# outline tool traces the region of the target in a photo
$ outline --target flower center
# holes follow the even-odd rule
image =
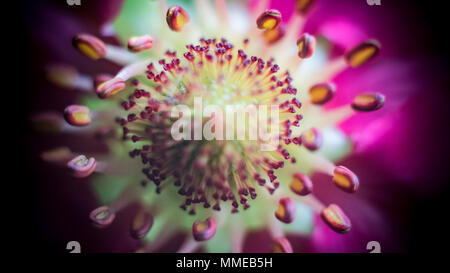
[[[241,205],[244,210],[249,207],[248,198],[255,199],[257,195],[255,187],[259,185],[272,193],[280,186],[274,171],[282,168],[287,160],[295,161],[279,142],[301,144],[300,137],[292,137],[292,126],[298,126],[302,116],[295,113],[302,105],[295,97],[297,90],[291,86],[292,79],[288,72],[279,72],[280,68],[272,59],[265,61],[255,56],[249,57],[244,50],[249,41],[245,40],[242,49],[237,49],[223,37],[220,41],[213,39],[200,39],[199,45],[187,45],[183,58],[178,58],[175,52],[166,52],[167,58],[147,65],[145,76],[139,74],[132,82],[135,87],[135,91],[122,102],[122,106],[127,112],[127,116],[116,120],[123,129],[123,140],[130,140],[138,145],[130,153],[130,157],[139,157],[144,165],[143,172],[147,178],[157,186],[158,193],[169,184],[179,187],[178,193],[185,197],[181,208],[195,214],[196,206],[211,207],[216,210],[221,210],[220,202],[231,201],[233,214]],[[244,137],[234,139],[234,133],[239,134],[239,125],[235,126],[234,117],[231,121],[212,115],[215,119],[210,129],[216,133],[212,139],[192,138],[190,130],[185,138],[175,139],[172,134],[174,125],[178,122],[171,113],[175,107],[182,105],[195,108],[198,97],[202,99],[205,106],[245,105],[264,106],[268,105],[275,106],[278,116],[268,118],[257,111],[258,120],[257,125],[272,129],[270,140],[276,140],[274,149],[261,152],[261,145],[264,141],[260,136],[255,139]],[[256,127],[255,116],[250,113],[247,120],[244,113],[244,124],[250,129]],[[189,128],[198,129],[195,120],[191,122],[184,112],[181,118],[188,120],[187,124]],[[227,128],[227,137],[218,137],[217,131],[221,125]],[[228,130],[231,126],[231,131],[233,137],[229,137]],[[205,119],[202,114],[200,118],[201,123]]]

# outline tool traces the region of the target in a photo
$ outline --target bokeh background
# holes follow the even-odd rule
[[[326,5],[340,15],[349,17],[370,28],[373,36],[379,38],[382,44],[390,44],[389,50],[383,52],[384,56],[394,56],[405,59],[420,60],[420,69],[414,81],[421,83],[421,88],[404,108],[402,118],[395,119],[391,134],[386,137],[379,149],[348,158],[345,165],[364,160],[377,168],[363,170],[361,177],[379,175],[390,162],[379,163],[381,153],[387,151],[393,154],[392,160],[398,163],[400,175],[384,182],[385,195],[397,197],[386,202],[383,198],[383,192],[370,196],[379,203],[392,222],[382,226],[395,236],[385,249],[390,252],[416,252],[437,251],[449,241],[445,212],[448,207],[448,191],[450,158],[449,139],[450,109],[448,57],[445,7],[420,1],[399,0],[395,1],[382,1],[382,7],[370,7],[354,12],[352,6],[361,4],[365,0],[350,0],[332,1],[322,0],[320,5]],[[39,157],[40,152],[70,142],[72,150],[85,151],[100,151],[107,148],[95,142],[68,135],[53,135],[41,134],[33,130],[29,123],[29,116],[44,110],[61,111],[74,100],[76,93],[61,89],[47,81],[44,72],[45,65],[54,62],[67,62],[77,67],[83,67],[85,73],[94,75],[98,70],[114,74],[119,68],[102,61],[93,63],[86,58],[80,58],[77,52],[71,49],[70,42],[74,34],[81,32],[97,33],[99,23],[110,20],[115,12],[100,12],[108,1],[83,1],[80,7],[70,6],[64,1],[25,1],[20,8],[24,19],[18,28],[26,40],[20,45],[21,51],[18,67],[22,73],[20,110],[23,120],[19,128],[25,132],[15,138],[22,142],[20,155],[26,164],[17,175],[27,204],[26,240],[40,246],[43,252],[65,252],[66,243],[71,240],[91,242],[83,247],[84,252],[132,251],[136,244],[126,236],[117,236],[127,232],[128,219],[126,211],[136,210],[132,205],[123,212],[124,219],[107,230],[93,230],[86,215],[97,205],[89,186],[71,177],[63,170],[42,162]],[[288,5],[277,6],[283,14],[290,14]],[[318,13],[311,20],[324,20],[327,15]],[[167,252],[178,248],[175,243],[164,247]],[[400,131],[403,139],[392,138]],[[109,1],[113,8],[119,1]],[[342,82],[352,75],[342,75]],[[249,245],[247,251],[257,251]],[[253,234],[254,239],[264,235]],[[112,38],[106,42],[116,43]]]

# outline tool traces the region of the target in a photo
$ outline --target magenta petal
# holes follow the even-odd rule
[[[348,50],[362,41],[369,39],[370,37],[361,27],[360,25],[344,17],[340,17],[334,19],[326,20],[318,29],[317,33],[326,38],[331,44],[331,58],[339,56],[343,54]]]
[[[398,110],[392,113],[361,127],[361,131],[352,133],[352,137],[356,140],[356,153],[363,155],[367,160],[375,163],[397,181],[412,189],[419,191],[436,189],[443,186],[437,182],[448,173],[447,167],[441,162],[449,162],[450,158],[448,136],[442,127],[448,125],[443,119],[450,116],[448,108],[439,105],[446,100],[445,95],[434,92],[434,94],[426,93],[421,93],[413,97]]]
[[[349,195],[336,189],[329,180],[328,175],[317,174],[312,177],[316,187],[315,191],[317,198],[325,204],[335,203],[339,205],[352,222],[352,227],[351,231],[345,234],[338,234],[329,227],[317,216],[314,226],[313,234],[309,240],[309,248],[304,250],[310,252],[368,252],[365,245],[370,241],[379,241],[383,247],[383,252],[390,252],[403,251],[398,247],[404,245],[404,239],[401,233],[400,224],[405,220],[403,216],[405,212],[403,203],[406,197],[401,195],[396,192],[396,188],[379,182],[387,178],[376,167],[370,166],[365,168],[357,164],[362,160],[355,158],[355,160],[344,161],[346,165],[354,169],[359,167],[360,180],[365,184],[356,194]],[[366,160],[363,164],[367,164]]]

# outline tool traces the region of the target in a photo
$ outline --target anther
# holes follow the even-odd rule
[[[326,103],[332,99],[336,92],[336,88],[335,84],[331,83],[322,83],[312,86],[309,90],[309,92],[311,103],[319,105],[322,105]]]
[[[153,38],[149,35],[145,35],[141,36],[134,36],[129,38],[128,43],[128,49],[133,52],[140,52],[144,50],[152,48],[153,44]]]
[[[47,76],[50,81],[57,85],[67,88],[74,88],[78,77],[79,77],[78,71],[74,67],[67,65],[52,65],[48,67],[47,68]]]
[[[305,33],[297,40],[298,52],[298,56],[303,59],[310,58],[314,52],[316,41],[315,37],[307,33]]]
[[[206,241],[210,239],[214,236],[216,232],[217,224],[215,220],[213,218],[209,217],[203,222],[199,221],[195,221],[192,228],[193,236],[196,241]]]
[[[64,161],[66,162],[71,158],[72,154],[71,150],[67,147],[57,147],[59,148],[52,149],[41,153],[41,157],[44,161],[51,162],[59,162]]]
[[[99,74],[94,77],[94,90],[96,90],[100,84],[101,84],[114,78],[115,77],[109,74]]]
[[[124,80],[118,77],[116,77],[103,83],[99,84],[96,90],[98,97],[103,99],[111,96],[119,92],[124,89],[126,85]]]
[[[270,30],[271,30],[275,28],[280,24],[281,20],[281,14],[278,10],[272,9],[268,9],[263,12],[257,19],[257,26],[259,29]]]
[[[153,215],[146,211],[140,211],[134,218],[130,226],[130,235],[135,239],[141,239],[151,230],[153,223]]]
[[[101,40],[94,36],[87,34],[79,34],[73,38],[72,43],[75,48],[85,55],[95,60],[106,57],[106,48],[105,44]]]
[[[379,93],[370,93],[366,94],[361,94],[356,96],[353,101],[351,105],[352,108],[357,111],[365,112],[374,111],[380,109],[384,104],[385,100],[385,96]]]
[[[321,211],[321,217],[326,224],[332,229],[338,233],[344,234],[351,230],[351,223],[350,219],[346,216],[339,206],[338,206],[334,204],[330,204],[329,206]]]
[[[306,174],[300,173],[295,173],[291,181],[290,188],[293,192],[299,195],[303,196],[307,195],[311,193],[313,189],[313,184],[311,180]]]
[[[89,125],[91,121],[89,108],[85,106],[77,105],[71,105],[67,107],[66,107],[64,111],[64,117],[67,122],[71,125],[76,126],[84,126]]]
[[[83,155],[79,155],[71,160],[67,163],[67,167],[72,171],[74,176],[78,178],[83,178],[88,176],[94,172],[95,170],[97,165],[97,161],[92,157],[88,159],[87,157]]]
[[[352,49],[347,53],[346,52],[345,58],[348,64],[352,67],[357,67],[367,62],[375,57],[379,52],[381,47],[378,41],[374,40],[368,40],[358,45]]]
[[[359,186],[359,181],[357,176],[351,171],[347,168],[343,166],[337,166],[334,170],[334,175],[332,181],[333,179],[334,184],[343,190],[350,193],[355,193]]]
[[[321,132],[316,128],[312,128],[301,134],[301,142],[308,150],[313,151],[317,150],[321,147],[323,142],[323,138]]]
[[[102,206],[95,209],[90,213],[89,217],[90,219],[96,227],[100,228],[104,228],[108,226],[112,223],[115,218],[115,214],[113,210],[110,207],[106,206]]]
[[[279,200],[279,204],[278,208],[275,212],[275,215],[278,220],[284,223],[289,223],[293,222],[295,215],[296,209],[295,204],[291,198],[287,197],[286,197]]]
[[[177,32],[181,31],[184,25],[189,22],[190,19],[189,16],[185,10],[179,6],[174,5],[169,8],[166,15],[166,20],[168,24],[168,25],[173,31],[177,31]]]

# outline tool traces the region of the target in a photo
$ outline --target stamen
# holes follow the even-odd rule
[[[89,217],[90,219],[96,227],[101,228],[105,228],[111,224],[114,220],[115,218],[115,214],[113,210],[110,207],[106,206],[102,206],[95,209],[90,213]]]
[[[129,38],[128,43],[128,49],[131,51],[136,53],[148,49],[152,48],[153,44],[153,38],[149,35],[145,35],[141,36],[134,36]]]
[[[105,44],[101,40],[94,36],[87,34],[80,34],[76,36],[75,36],[72,41],[73,46],[79,51],[90,58],[95,60],[103,58],[106,56],[106,48]]]
[[[64,117],[67,122],[68,123],[73,126],[85,126],[90,124],[91,122],[90,112],[88,107],[79,105],[71,105],[67,107],[66,107],[64,111]]]
[[[324,222],[332,229],[338,233],[344,234],[351,230],[351,222],[350,220],[344,213],[340,208],[340,207],[334,204],[330,204],[327,208],[323,209],[321,213],[321,216]]]
[[[45,132],[57,132],[61,131],[64,127],[65,123],[63,118],[61,114],[57,112],[43,112],[45,113],[40,113],[32,117],[31,120],[35,129]]]
[[[334,169],[336,168],[335,164],[328,159],[321,155],[317,153],[312,153],[312,152],[308,154],[308,166],[310,166],[313,172],[314,171],[321,172],[328,175],[333,176],[334,174]]]
[[[295,215],[296,209],[295,204],[290,197],[286,197],[279,200],[279,204],[278,208],[275,212],[275,215],[278,220],[284,223],[289,223],[293,222]]]
[[[282,59],[289,59],[291,56],[291,54],[286,54],[291,51],[289,51],[284,50],[287,48],[290,48],[292,44],[292,41],[297,39],[299,34],[300,33],[301,33],[304,26],[306,22],[306,19],[298,13],[294,13],[289,20],[287,24],[286,34],[283,38],[281,42],[277,45],[277,51],[282,50],[287,51],[282,56],[286,56]],[[280,61],[280,56],[276,58]]]
[[[321,83],[313,86],[309,89],[309,93],[311,102],[312,104],[321,105],[322,105],[330,101],[334,96],[336,92],[336,85],[332,83]]]
[[[324,111],[320,117],[317,121],[317,124],[321,124],[319,125],[324,128],[326,127],[333,126],[340,123],[357,114],[353,108],[348,104],[349,105],[345,105],[328,110]]]
[[[159,248],[173,238],[173,234],[176,230],[175,225],[169,222],[170,223],[165,223],[163,227],[159,230],[158,229],[157,234],[152,241],[141,248],[135,251],[135,252],[142,253],[149,253],[157,251]]]
[[[237,222],[235,222],[230,231],[231,241],[231,252],[234,253],[241,253],[243,248],[244,241],[245,235],[245,229],[239,218],[238,220],[237,218]]]
[[[97,94],[99,98],[104,99],[109,97],[119,92],[125,88],[126,86],[125,82],[122,78],[118,77],[116,77],[112,79],[102,83],[97,86],[96,93]]]
[[[267,218],[267,228],[270,234],[271,238],[277,238],[286,236],[284,234],[284,233],[283,229],[280,223],[276,220],[271,217],[269,218]],[[270,214],[269,216],[271,216]]]
[[[347,53],[346,52],[345,58],[348,64],[352,67],[357,67],[367,62],[377,56],[379,52],[381,46],[378,41],[374,40],[368,40],[358,45],[352,49]]]
[[[353,101],[351,105],[354,110],[364,112],[374,111],[380,109],[384,104],[385,100],[385,96],[379,93],[370,93],[368,94],[361,94],[356,96]]]
[[[88,159],[87,157],[83,155],[79,155],[67,163],[67,167],[72,170],[74,177],[80,178],[84,178],[88,176],[94,172],[96,168],[97,164],[97,161],[92,157]]]
[[[199,221],[195,221],[193,224],[192,230],[194,238],[197,241],[206,241],[210,239],[214,236],[216,232],[217,224],[215,220],[213,218],[209,217],[203,222]]]
[[[319,214],[323,211],[322,210],[326,208],[326,206],[312,194],[309,194],[309,195],[297,198],[298,201],[307,206],[315,213]]]
[[[47,67],[47,76],[48,80],[57,85],[60,86],[67,88],[72,88],[74,87],[78,77],[78,72],[76,68],[72,66],[68,65],[63,65],[60,64],[56,65],[51,65]]]
[[[179,6],[174,5],[169,8],[166,15],[166,20],[169,26],[173,31],[177,31],[177,32],[181,31],[184,25],[189,22],[190,19],[189,16],[185,10]]]
[[[129,51],[122,47],[117,46],[108,44],[106,44],[106,55],[104,58],[121,66],[131,64],[139,61],[139,57],[134,54],[130,53]]]
[[[314,0],[296,0],[296,4],[295,6],[298,13],[302,15],[306,15],[312,8],[314,5],[316,1]]]
[[[281,20],[281,14],[278,10],[272,9],[268,9],[263,12],[257,19],[257,26],[259,29],[270,30],[271,30],[275,28],[280,24]]]
[[[303,133],[302,132],[301,139],[302,145],[306,148],[311,151],[315,151],[319,149],[322,145],[323,144],[323,140],[322,133],[316,128],[311,128]]]
[[[279,238],[275,238],[273,243],[272,250],[273,253],[293,253],[293,250],[291,245],[287,238],[283,237],[277,237]]]
[[[334,170],[333,182],[334,182],[336,186],[349,193],[355,193],[359,186],[359,181],[357,176],[351,171],[345,167],[343,166],[337,166]]]
[[[191,253],[195,251],[199,246],[199,243],[191,238],[184,242],[177,251],[177,253]]]
[[[153,225],[153,215],[148,212],[144,210],[141,210],[135,217],[132,222],[130,226],[130,235],[135,239],[142,239],[151,229]]]
[[[106,125],[108,126],[100,127],[100,128],[95,130],[94,132],[94,136],[97,140],[101,141],[112,138],[113,137],[116,135],[115,127]]]
[[[94,88],[94,90],[97,90],[98,86],[103,83],[108,81],[114,78],[115,77],[109,74],[99,74],[95,76],[93,80]]]
[[[311,193],[313,189],[313,184],[311,180],[306,174],[300,173],[295,173],[293,176],[290,186],[290,189],[295,193],[301,196],[303,196],[307,195]]]
[[[310,58],[313,54],[315,48],[316,42],[316,41],[315,37],[307,33],[305,33],[297,40],[298,52],[298,56],[303,59]]]
[[[137,62],[128,65],[124,67],[119,71],[115,77],[118,78],[123,79],[121,80],[126,81],[131,78],[135,76],[140,74],[144,74],[148,67],[149,60],[145,60]]]
[[[68,147],[59,147],[41,153],[41,157],[44,161],[51,162],[67,162],[73,155],[71,151]]]
[[[328,62],[323,68],[316,71],[311,75],[307,77],[303,76],[299,70],[295,75],[304,81],[307,86],[311,86],[316,83],[326,82],[333,78],[337,75],[349,67],[348,63],[345,58],[345,56],[342,56]]]

